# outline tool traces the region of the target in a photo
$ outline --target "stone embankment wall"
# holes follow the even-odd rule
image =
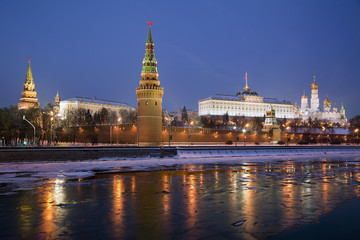
[[[237,146],[222,146],[200,147],[193,147],[188,147],[138,147],[129,147],[125,148],[113,147],[96,147],[82,148],[78,147],[66,148],[16,148],[0,149],[0,162],[23,162],[46,161],[76,161],[102,159],[111,159],[116,160],[142,158],[155,158],[153,159],[180,157],[184,158],[221,157],[245,157],[258,156],[291,155],[318,154],[336,153],[341,154],[345,154],[349,153],[360,154],[360,147],[354,146],[265,146]]]

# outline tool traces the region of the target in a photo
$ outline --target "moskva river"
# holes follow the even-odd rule
[[[359,187],[360,171],[359,157],[338,158],[329,159],[285,160],[270,162],[262,162],[202,165],[184,165],[165,168],[161,171],[127,172],[97,175],[87,179],[67,180],[63,177],[40,181],[34,189],[19,191],[14,195],[0,195],[0,239],[202,239],[264,239],[291,228],[317,222],[320,217],[351,199],[360,195]]]

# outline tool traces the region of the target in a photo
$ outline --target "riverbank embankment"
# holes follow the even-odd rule
[[[319,154],[339,154],[360,153],[360,146],[189,146],[187,147],[183,146],[181,147],[67,147],[61,148],[57,147],[53,148],[8,148],[0,149],[0,162],[21,162],[44,161],[79,161],[83,160],[112,159],[133,159],[156,158],[193,158],[200,157],[204,158],[229,157],[240,157],[288,155]]]

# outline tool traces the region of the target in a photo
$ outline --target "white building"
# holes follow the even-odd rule
[[[271,104],[271,107],[275,110],[276,118],[283,118],[294,119],[294,106],[291,102],[284,100],[280,100],[273,98],[265,98],[249,88],[247,82],[247,74],[245,77],[246,85],[242,92],[240,92],[235,95],[223,95],[217,94],[207,98],[199,100],[199,116],[212,115],[225,115],[226,113],[230,116],[260,117],[264,117]]]
[[[137,110],[129,105],[130,104],[120,102],[105,100],[94,98],[78,97],[74,97],[76,98],[72,98],[65,100],[60,101],[59,97],[59,115],[62,117],[66,117],[67,114],[72,111],[82,108],[88,110],[90,110],[91,114],[95,114],[93,113],[98,112],[103,108],[107,109],[109,112],[114,111],[119,117],[119,111],[122,110],[135,111]]]
[[[310,107],[308,104],[308,98],[305,94],[301,98],[301,107],[296,109],[295,117],[300,118],[304,120],[308,120],[310,118],[313,120],[317,119],[318,120],[334,122],[343,123],[347,122],[343,103],[339,112],[335,104],[331,110],[331,102],[327,96],[323,104],[323,112],[320,108],[318,93],[318,85],[315,81],[315,75],[313,81],[311,85],[311,92]]]

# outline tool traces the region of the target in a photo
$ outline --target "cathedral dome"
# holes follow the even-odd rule
[[[324,103],[324,106],[331,106],[331,102],[328,98],[328,96],[327,96],[323,103]]]
[[[243,95],[253,95],[257,96],[258,94],[258,93],[254,91],[246,90],[247,91],[243,91],[242,94]]]
[[[315,81],[315,75],[314,78],[312,85],[311,83],[311,88],[314,89],[318,89],[318,85]]]

